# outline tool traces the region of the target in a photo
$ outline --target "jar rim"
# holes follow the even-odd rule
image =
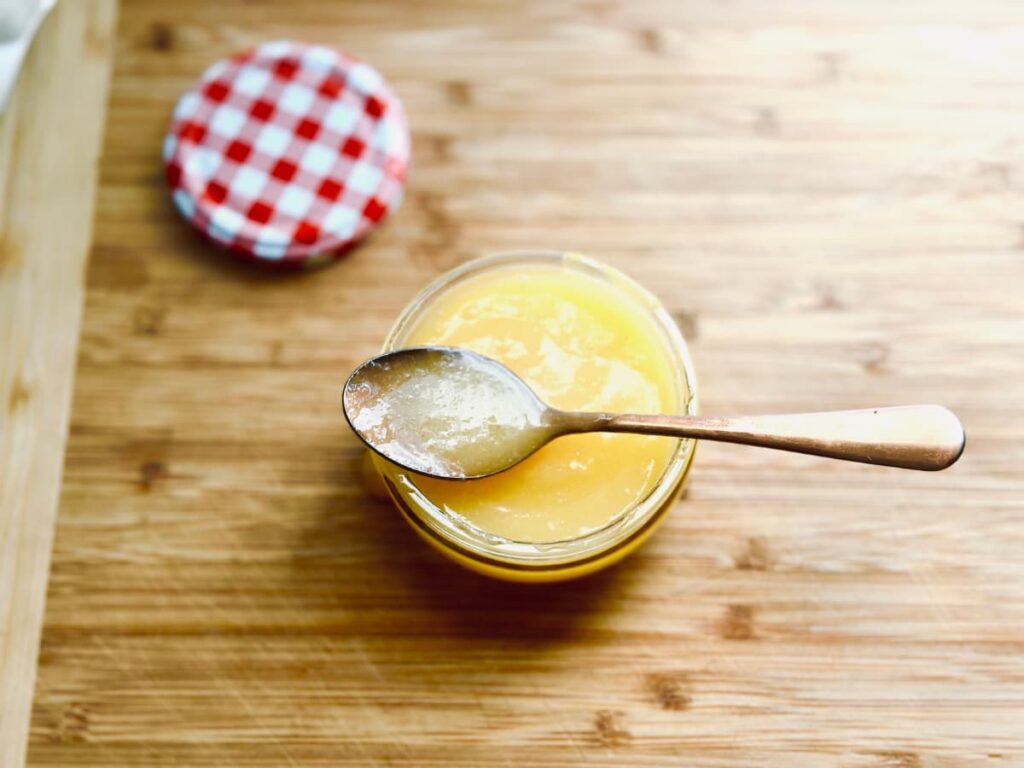
[[[405,472],[374,455],[374,460],[394,501],[419,531],[442,546],[472,560],[506,568],[534,571],[575,566],[602,557],[642,535],[656,523],[686,476],[695,451],[695,440],[681,439],[661,475],[648,494],[622,511],[602,527],[576,537],[544,543],[516,541],[483,530],[455,517],[431,501]],[[663,335],[666,348],[675,356],[673,368],[685,414],[693,415],[698,411],[695,374],[685,339],[666,309],[652,293],[616,268],[580,254],[552,251],[518,251],[492,254],[476,258],[442,274],[415,295],[399,315],[384,342],[383,352],[399,348],[404,335],[433,299],[460,281],[496,269],[518,265],[546,264],[574,269],[613,283],[644,305]]]

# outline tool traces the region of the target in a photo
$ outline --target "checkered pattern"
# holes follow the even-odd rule
[[[208,238],[240,256],[283,264],[297,264],[341,255],[399,206],[410,155],[408,129],[402,105],[377,70],[340,52],[325,47],[273,41],[211,66],[177,103],[163,149],[167,178],[177,209]]]

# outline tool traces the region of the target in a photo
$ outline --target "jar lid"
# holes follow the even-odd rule
[[[244,258],[281,265],[302,266],[338,258],[375,228],[386,215],[399,207],[410,156],[409,134],[404,109],[382,76],[371,66],[344,53],[322,46],[277,40],[211,65],[177,102],[163,148],[166,175],[177,209],[208,239]]]

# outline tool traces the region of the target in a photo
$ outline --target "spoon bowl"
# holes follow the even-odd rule
[[[498,361],[463,348],[425,346],[398,350],[367,360],[353,371],[343,388],[343,408],[350,426],[367,445],[388,460],[414,472],[443,479],[475,479],[504,471],[530,456],[557,435],[553,413],[522,380]]]
[[[402,349],[371,358],[355,369],[344,386],[342,401],[346,418],[358,436],[382,457],[413,472],[449,480],[470,480],[492,475],[515,466],[552,440],[566,434],[588,432],[623,432],[746,444],[863,463],[932,471],[947,468],[958,460],[965,446],[964,429],[955,415],[940,405],[919,405],[830,412],[724,418],[681,415],[646,415],[560,411],[545,404],[520,377],[497,361],[466,349],[435,346]]]

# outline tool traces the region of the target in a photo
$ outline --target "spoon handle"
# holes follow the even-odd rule
[[[564,432],[624,432],[701,439],[758,446],[863,463],[932,471],[944,469],[956,462],[964,449],[965,435],[961,423],[951,411],[937,404],[783,415],[750,416],[729,418],[696,416],[614,414],[596,413],[564,413],[558,428]]]

